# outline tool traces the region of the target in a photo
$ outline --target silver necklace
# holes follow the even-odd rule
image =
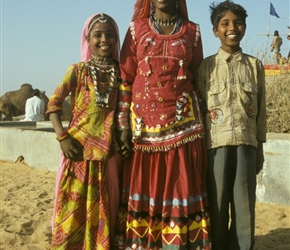
[[[97,63],[92,60],[90,60],[88,65],[89,70],[94,86],[94,88],[96,96],[96,106],[98,106],[104,108],[108,108],[109,106],[109,99],[110,93],[113,87],[116,80],[116,66],[115,64],[107,65],[101,65],[95,64]],[[100,71],[104,73],[110,74],[110,82],[108,87],[100,90],[98,87],[97,71]]]
[[[113,58],[111,57],[105,57],[97,55],[94,55],[93,53],[92,58],[94,60],[92,60],[95,65],[103,65],[101,66],[107,65],[111,65],[113,61]]]

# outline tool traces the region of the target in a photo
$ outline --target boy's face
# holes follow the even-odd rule
[[[240,42],[242,39],[245,33],[245,25],[241,19],[232,12],[231,11],[227,11],[225,15],[221,19],[218,24],[218,25],[217,29],[213,29],[214,35],[220,39],[222,49],[226,52],[232,54],[239,50],[240,48]]]

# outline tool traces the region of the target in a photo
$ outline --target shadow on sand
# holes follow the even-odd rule
[[[277,229],[271,230],[268,234],[264,235],[258,235],[254,238],[256,239],[254,250],[266,250],[270,249],[277,250],[290,250],[290,228],[279,228]],[[276,219],[274,218],[269,218],[272,219]]]

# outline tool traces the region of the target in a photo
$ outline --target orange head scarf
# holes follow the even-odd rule
[[[136,0],[136,2],[134,6],[134,11],[132,19],[132,21],[135,21],[137,19],[147,18],[150,16],[151,12],[151,4],[152,0]],[[188,14],[187,9],[186,0],[175,0],[179,2],[178,6],[178,10],[177,10],[180,17],[185,20],[188,20]]]

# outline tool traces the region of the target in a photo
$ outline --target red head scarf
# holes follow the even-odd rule
[[[86,62],[92,57],[92,51],[87,42],[86,38],[88,34],[88,30],[89,26],[90,23],[93,18],[99,15],[99,16],[103,13],[98,13],[89,17],[86,21],[83,28],[81,39],[81,61]],[[117,39],[117,43],[114,51],[112,57],[119,62],[120,45],[119,30],[116,22],[113,18],[106,14],[105,14],[109,19],[109,20],[113,25],[116,33]]]
[[[135,21],[137,19],[148,18],[151,13],[151,4],[152,0],[136,0],[136,2],[134,6],[134,11],[132,19],[132,21]],[[175,0],[179,2],[178,9],[178,13],[182,19],[187,20],[188,20],[188,14],[187,9],[186,0]]]

